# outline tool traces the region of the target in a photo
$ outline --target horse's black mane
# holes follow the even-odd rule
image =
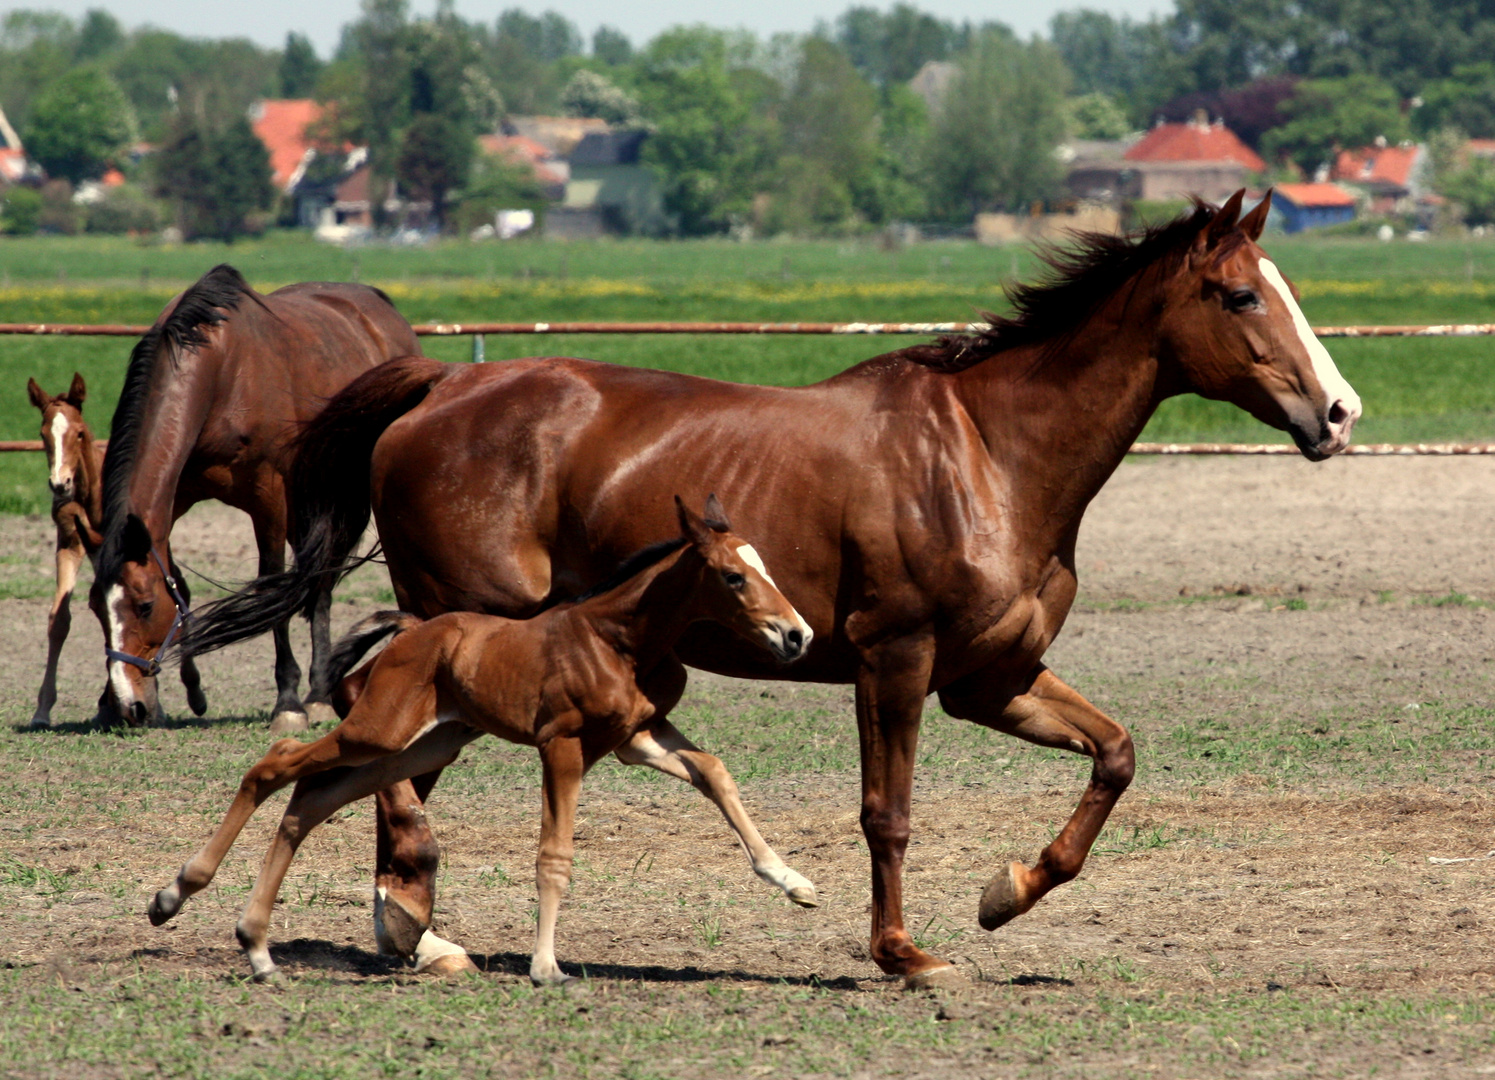
[[[127,515],[130,480],[136,462],[152,376],[163,357],[175,366],[184,352],[206,344],[206,330],[224,321],[251,292],[249,284],[234,267],[223,263],[210,270],[184,293],[167,319],[148,330],[132,350],[123,386],[113,417],[104,465],[103,522],[104,540],[95,571],[99,580],[114,580],[123,564],[122,536]]]
[[[575,604],[588,600],[614,589],[683,548],[687,542],[684,537],[676,537],[654,543],[628,556],[607,579],[569,601]]]
[[[1181,259],[1192,242],[1215,217],[1217,209],[1197,200],[1194,209],[1171,221],[1123,236],[1097,233],[1077,233],[1070,245],[1045,245],[1037,251],[1049,272],[1036,282],[1010,285],[1005,291],[1013,313],[1005,317],[983,312],[989,326],[973,333],[946,335],[931,345],[906,350],[912,360],[937,371],[952,372],[964,370],[997,353],[1026,345],[1045,344],[1063,339],[1092,315],[1097,308],[1143,270],[1158,263]]]

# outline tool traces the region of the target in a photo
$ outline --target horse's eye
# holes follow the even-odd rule
[[[734,571],[725,571],[723,574],[723,579],[729,588],[735,591],[740,591],[744,589],[746,584],[746,578],[741,574]]]
[[[138,611],[139,615],[142,619],[149,619],[153,612],[155,604],[154,601],[145,601],[139,605]]]
[[[1238,312],[1247,310],[1258,306],[1260,302],[1256,293],[1249,289],[1239,289],[1231,292],[1227,299],[1227,306],[1233,311]]]

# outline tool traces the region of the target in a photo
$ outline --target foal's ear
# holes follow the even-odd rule
[[[81,410],[86,398],[87,391],[85,382],[81,373],[75,372],[72,382],[65,396],[65,400],[75,408]]]
[[[709,544],[712,533],[709,523],[689,509],[677,494],[674,498],[682,536],[691,544],[699,547]]]
[[[1237,222],[1245,193],[1245,188],[1236,191],[1217,212],[1208,229],[1208,244],[1212,248],[1237,227]]]
[[[126,560],[132,562],[145,562],[153,548],[153,539],[148,528],[140,517],[132,513],[127,516],[122,536],[122,552]]]
[[[1269,188],[1262,199],[1254,209],[1240,220],[1238,228],[1253,242],[1258,241],[1263,232],[1268,217],[1273,191]]]
[[[731,532],[730,524],[723,507],[715,492],[708,495],[704,508],[706,523],[718,532]]]
[[[28,397],[32,404],[43,412],[52,400],[42,389],[34,378],[29,378],[27,387]]]

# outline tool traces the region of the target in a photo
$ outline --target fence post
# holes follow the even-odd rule
[[[481,334],[474,334],[472,337],[472,352],[471,359],[473,363],[482,363],[485,359],[485,335]]]

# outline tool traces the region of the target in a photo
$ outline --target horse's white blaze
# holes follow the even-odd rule
[[[68,427],[67,417],[60,411],[54,415],[48,432],[50,467],[49,482],[54,489],[63,485],[69,477],[64,477],[62,470],[64,466],[64,442]]]
[[[1326,395],[1326,404],[1331,406],[1337,401],[1342,401],[1352,420],[1361,415],[1361,402],[1359,396],[1338,370],[1327,349],[1312,331],[1311,327],[1279,270],[1271,260],[1263,258],[1258,262],[1263,276],[1276,292],[1290,314],[1299,337],[1310,358],[1316,376]]]
[[[122,651],[124,624],[120,609],[125,605],[124,586],[116,584],[106,591],[104,605],[108,626],[107,647]],[[135,695],[127,673],[125,662],[112,659],[108,664],[109,681],[117,702],[122,709],[128,709],[135,701]]]

